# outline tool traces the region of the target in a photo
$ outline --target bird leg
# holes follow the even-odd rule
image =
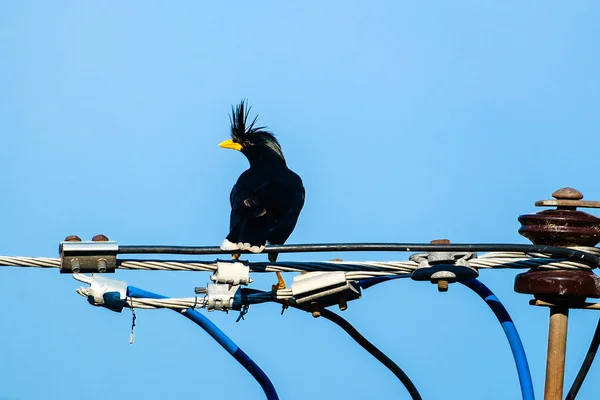
[[[280,272],[276,272],[277,278],[278,278],[278,282],[276,284],[272,285],[272,289],[274,292],[278,290],[284,289],[286,288],[286,284]],[[273,263],[277,261],[278,253],[269,253],[268,256],[269,261]],[[285,311],[289,306],[289,299],[288,301],[287,299],[283,301],[281,315],[283,315]]]
[[[278,282],[272,286],[272,290],[279,290],[284,289],[286,288],[286,284],[280,272],[276,272]],[[269,253],[268,255],[269,261],[273,263],[277,261],[278,255],[278,253]]]
[[[236,261],[239,260],[239,259],[241,255],[241,253],[232,253],[232,260]]]

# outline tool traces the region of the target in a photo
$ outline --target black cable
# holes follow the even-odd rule
[[[566,397],[566,400],[574,400],[576,397],[581,387],[592,364],[600,344],[600,319],[599,321],[594,334],[587,353],[585,358],[575,379]]]
[[[380,350],[368,340],[345,319],[332,311],[325,309],[320,310],[321,317],[329,320],[336,324],[352,337],[356,342],[385,366],[396,376],[405,387],[413,400],[422,400],[421,396],[413,383],[403,370]],[[301,310],[309,312],[307,308],[290,303],[289,306]]]
[[[403,252],[410,252],[421,251],[426,252],[437,251],[460,252],[508,252],[541,253],[587,263],[597,267],[600,263],[600,258],[592,254],[572,249],[552,246],[519,244],[412,244],[390,243],[349,243],[347,244],[325,244],[285,245],[269,246],[264,249],[263,253],[293,253],[316,252],[384,251]],[[173,254],[206,255],[231,254],[233,251],[223,251],[218,247],[172,246],[153,246],[131,245],[129,246],[119,246],[118,254]]]

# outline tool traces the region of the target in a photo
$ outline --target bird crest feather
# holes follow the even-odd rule
[[[243,99],[236,107],[232,106],[232,114],[230,115],[231,129],[231,133],[232,139],[236,139],[238,140],[253,134],[260,133],[274,137],[272,133],[266,130],[267,126],[255,126],[259,116],[257,114],[248,126],[248,118],[251,110],[251,106],[247,106],[246,101]]]

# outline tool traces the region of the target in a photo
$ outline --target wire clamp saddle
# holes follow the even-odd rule
[[[241,262],[229,262],[217,261],[217,268],[215,273],[210,276],[211,281],[217,284],[242,285],[248,285],[254,281],[250,276],[250,270],[249,266]]]
[[[83,241],[75,236],[71,236],[67,240],[60,243],[59,248],[61,262],[60,273],[114,273],[117,266],[117,255],[119,247],[117,242],[97,239],[99,236],[106,238],[102,235],[98,235],[91,241]]]
[[[291,286],[293,296],[297,304],[309,303],[315,317],[320,316],[320,309],[326,307],[337,304],[343,312],[347,307],[347,302],[361,297],[360,285],[356,282],[347,280],[345,272],[339,271],[335,272],[311,272],[295,277]]]
[[[209,312],[217,310],[228,312],[230,310],[234,309],[234,300],[238,300],[242,293],[239,290],[239,285],[209,283],[206,288],[202,287],[195,287],[195,294],[205,294],[204,304]]]
[[[476,253],[468,252],[438,252],[420,253],[411,255],[409,259],[420,265],[411,274],[412,279],[418,281],[429,281],[437,285],[440,292],[444,292],[448,290],[448,284],[462,280],[477,278],[479,275],[478,270],[470,265],[468,260],[476,258]],[[449,240],[444,239],[431,241],[432,244],[450,244]]]

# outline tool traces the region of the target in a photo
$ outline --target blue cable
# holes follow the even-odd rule
[[[192,308],[182,311],[183,315],[194,322],[201,327],[214,339],[230,354],[255,378],[262,388],[268,400],[280,400],[271,381],[261,368],[221,330],[211,321],[203,315]],[[135,298],[146,298],[163,299],[168,297],[143,290],[132,286],[128,286],[128,296]]]
[[[522,396],[522,400],[533,400],[535,399],[530,371],[524,348],[517,330],[507,310],[489,288],[477,279],[468,279],[460,282],[478,294],[487,304],[494,313],[504,330],[514,357],[519,379]]]
[[[369,278],[363,279],[358,281],[360,286],[362,289],[366,289],[377,284],[388,281],[398,279],[404,278],[408,278],[411,276],[408,274],[404,275],[390,276],[385,276]]]

